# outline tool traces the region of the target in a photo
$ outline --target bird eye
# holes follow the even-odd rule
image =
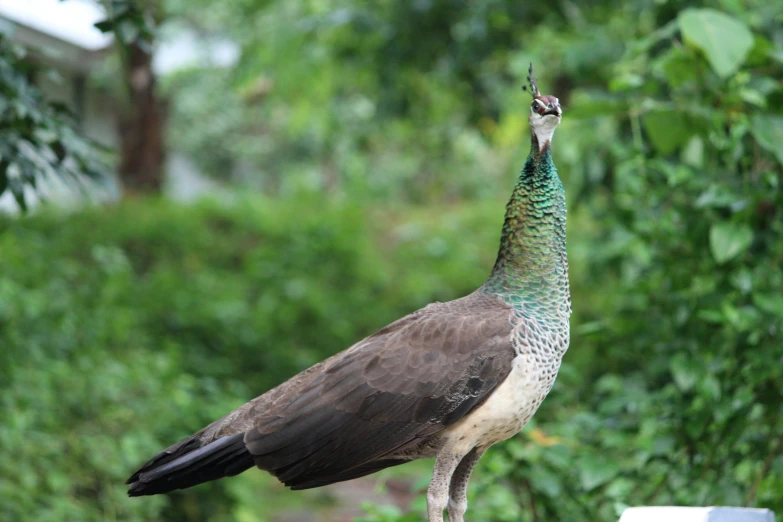
[[[539,102],[536,100],[534,100],[532,104],[532,105],[533,110],[537,110],[541,107],[539,107]]]

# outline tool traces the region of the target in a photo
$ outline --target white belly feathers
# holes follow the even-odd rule
[[[465,454],[475,447],[486,448],[518,433],[528,422],[540,405],[552,387],[560,361],[557,360],[552,372],[550,368],[544,369],[533,353],[522,353],[513,360],[513,368],[508,376],[481,406],[443,432],[445,446],[451,446],[457,454]]]

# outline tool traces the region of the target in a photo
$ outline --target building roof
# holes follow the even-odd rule
[[[95,23],[105,18],[104,12],[98,4],[92,0],[0,0],[0,16],[16,24],[22,25],[34,30],[88,51],[97,51],[106,48],[112,41],[111,35],[102,33],[94,27]]]
[[[0,0],[0,32],[8,32],[17,41],[35,50],[44,51],[37,55],[55,65],[85,72],[102,60],[101,54],[113,41],[112,35],[103,33],[93,25],[106,17],[101,6],[94,0]],[[239,57],[240,50],[237,44],[225,38],[201,36],[185,26],[170,23],[157,35],[160,44],[156,45],[153,67],[157,74],[164,75],[186,67],[211,66],[226,67],[235,64]],[[11,22],[9,27],[3,27],[3,19]]]

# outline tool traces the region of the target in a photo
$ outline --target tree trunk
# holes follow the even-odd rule
[[[164,129],[166,115],[165,104],[156,94],[156,82],[152,67],[152,55],[140,46],[134,43],[127,45],[125,65],[126,81],[130,97],[130,104],[119,120],[119,128],[121,159],[118,172],[126,193],[143,192],[160,192],[162,185],[165,156]]]

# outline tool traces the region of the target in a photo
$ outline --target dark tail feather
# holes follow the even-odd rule
[[[157,455],[130,477],[127,482],[130,486],[128,492],[129,496],[152,495],[190,487],[205,482],[229,476],[234,476],[254,466],[254,460],[244,445],[244,432],[229,436],[224,437],[205,445],[195,438],[186,439]]]

